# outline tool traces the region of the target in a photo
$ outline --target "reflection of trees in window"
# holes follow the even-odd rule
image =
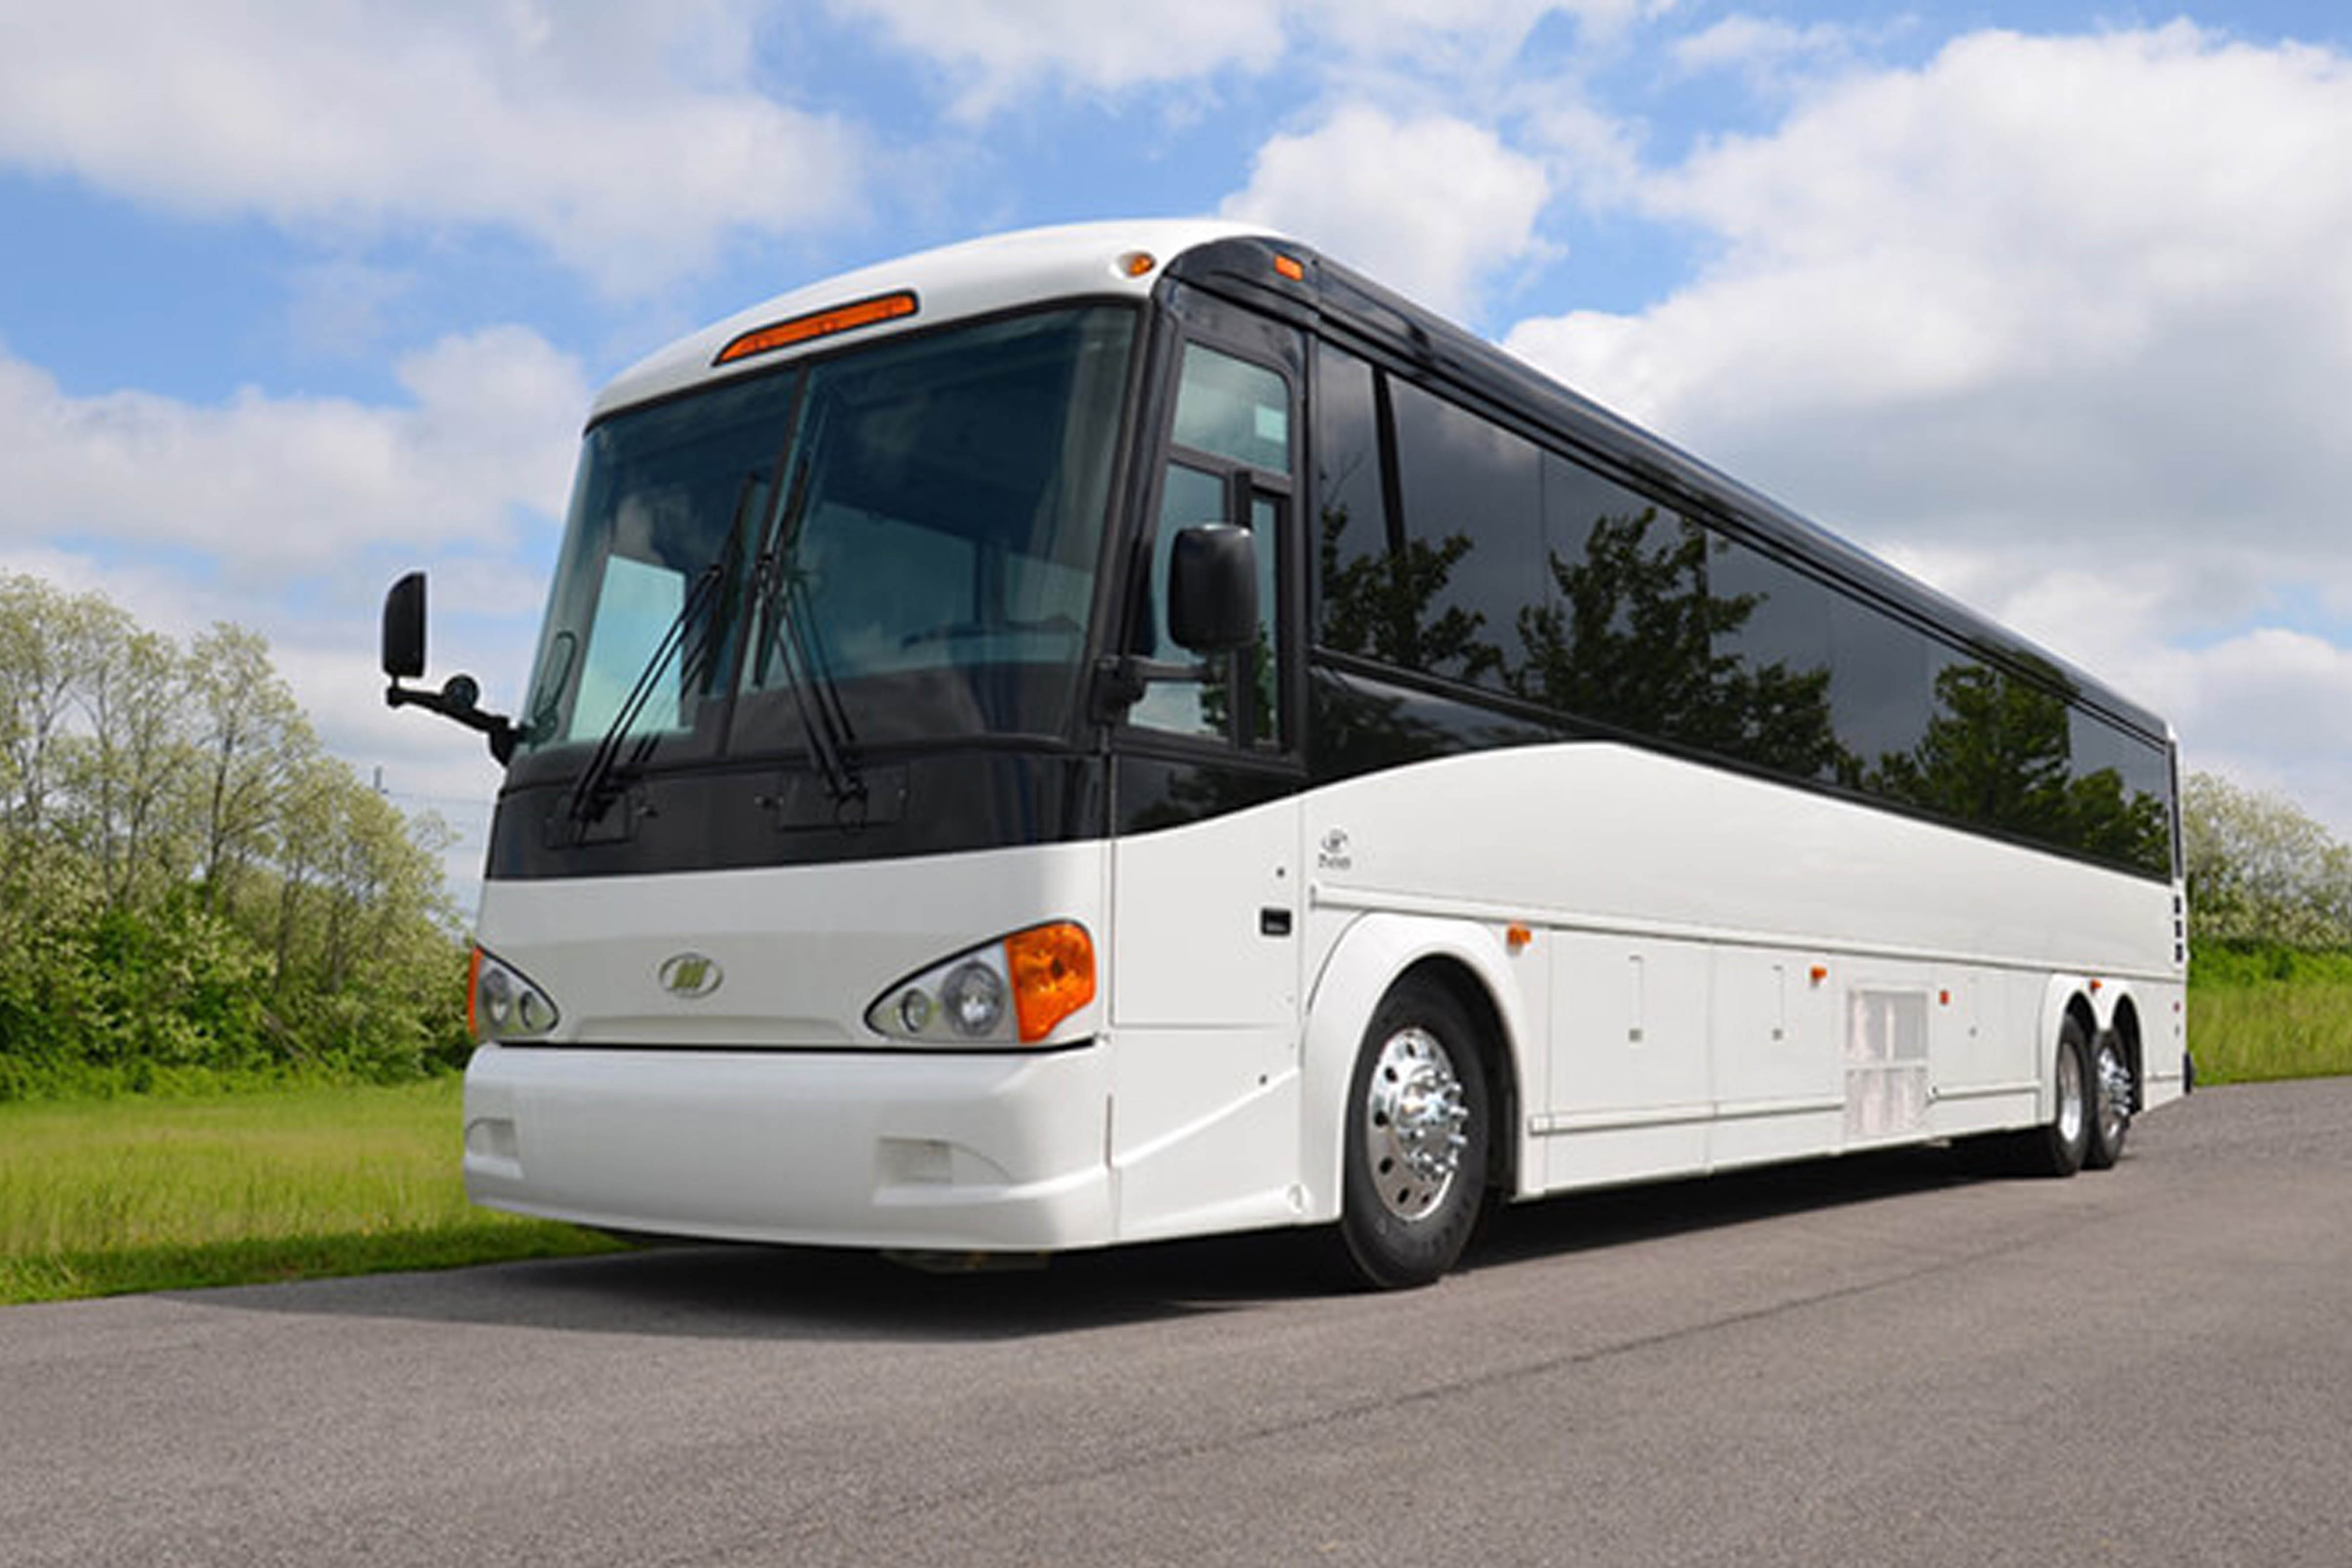
[[[1965,663],[1944,667],[1935,680],[1936,709],[1917,747],[1909,753],[1885,753],[1862,778],[1865,789],[1962,821],[1994,825],[2034,839],[2059,840],[2064,836],[2068,772],[2067,706],[2062,695],[1981,664]]]
[[[1321,588],[1320,640],[1330,650],[1375,659],[1403,668],[1473,683],[1500,669],[1503,655],[1496,646],[1478,638],[1485,616],[1455,605],[1433,617],[1428,612],[1444,591],[1454,570],[1473,547],[1468,535],[1454,532],[1433,544],[1418,538],[1405,538],[1402,550],[1344,555],[1342,545],[1349,517],[1346,507],[1325,507],[1318,529],[1318,572]]]
[[[1654,507],[1594,520],[1580,557],[1549,552],[1555,595],[1544,605],[1522,610],[1518,630],[1529,659],[1506,678],[1518,695],[1632,731],[1677,740],[1783,772],[1811,778],[1831,771],[1838,753],[1828,702],[1830,673],[1826,667],[1798,668],[1780,659],[1758,664],[1741,658],[1734,634],[1767,600],[1761,591],[1713,598],[1705,590],[1709,536],[1701,525],[1682,517],[1660,530],[1661,513]]]
[[[1935,682],[1937,709],[1919,745],[1911,753],[1885,755],[1865,777],[1865,788],[1948,817],[2157,872],[2169,867],[2168,810],[2161,793],[2131,789],[2118,767],[2086,768],[2072,741],[2075,727],[2095,721],[2069,704],[2063,674],[2050,668],[2046,685],[1972,662],[1945,667]],[[2148,747],[2152,766],[2162,762]]]

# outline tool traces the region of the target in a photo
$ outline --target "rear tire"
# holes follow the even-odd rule
[[[1345,1104],[1345,1155],[1339,1236],[1345,1263],[1357,1280],[1378,1289],[1401,1289],[1428,1284],[1454,1267],[1470,1239],[1484,1206],[1492,1131],[1492,1102],[1474,1021],[1451,992],[1426,978],[1408,977],[1384,997],[1367,1027]]]
[[[2057,1105],[2052,1122],[2021,1135],[2018,1149],[2021,1167],[2029,1174],[2053,1178],[2072,1177],[2083,1167],[2091,1152],[2095,1124],[2093,1065],[2089,1044],[2080,1023],[2071,1015],[2063,1022],[2055,1062]]]
[[[2084,1163],[2084,1168],[2101,1170],[2111,1168],[2119,1160],[2129,1130],[2135,1098],[2133,1075],[2120,1039],[2114,1030],[2102,1031],[2090,1055],[2091,1134]]]

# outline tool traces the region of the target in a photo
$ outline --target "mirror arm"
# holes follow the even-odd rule
[[[1205,682],[1213,678],[1214,670],[1211,662],[1174,662],[1151,660],[1130,654],[1105,656],[1097,663],[1098,716],[1108,720],[1142,699],[1150,684],[1172,682]]]
[[[418,706],[484,735],[493,756],[502,766],[509,762],[521,737],[520,730],[507,716],[488,712],[478,706],[478,687],[469,675],[453,675],[438,691],[403,686],[396,679],[388,684],[384,698],[388,706]]]

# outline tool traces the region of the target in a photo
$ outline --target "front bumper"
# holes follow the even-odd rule
[[[918,1249],[1050,1251],[1113,1241],[1117,1209],[1106,1153],[1110,1081],[1107,1049],[1098,1042],[1045,1053],[929,1054],[900,1051],[730,1051],[484,1046],[467,1073],[464,1173],[469,1197],[487,1207],[623,1231],[768,1242]]]

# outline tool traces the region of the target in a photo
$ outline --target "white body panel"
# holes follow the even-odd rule
[[[1343,1099],[1367,1019],[1399,974],[1430,958],[1459,966],[1492,1001],[1519,1112],[1508,1137],[1519,1197],[2035,1124],[2052,1113],[2052,1056],[2069,999],[2087,1000],[2101,1028],[2137,1009],[2148,1108],[2181,1092],[2180,974],[2170,951],[2171,893],[2163,885],[1625,747],[1589,744],[1485,753],[1384,771],[1196,825],[1121,841],[857,865],[489,886],[480,938],[554,996],[564,1020],[549,1044],[485,1048],[468,1075],[467,1175],[480,1202],[618,1228],[864,1246],[1054,1250],[1151,1237],[1332,1219],[1339,1208]],[[896,979],[974,943],[1045,918],[1078,919],[1097,934],[1103,990],[1043,1051],[917,1052],[874,1037],[862,1014]],[[683,950],[715,958],[726,977],[709,995],[685,1000],[657,985],[660,964]],[[1287,934],[1269,934],[1265,911],[1295,912]]]

